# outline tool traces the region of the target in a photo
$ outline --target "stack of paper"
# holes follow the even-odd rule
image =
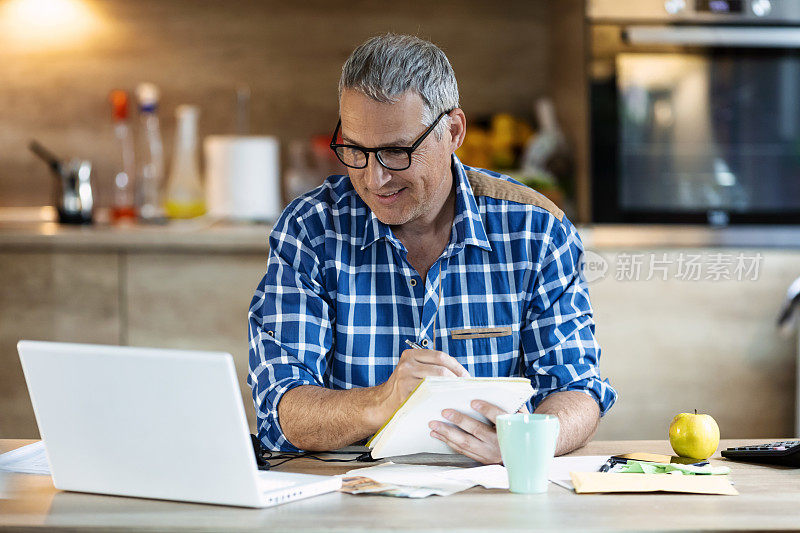
[[[391,461],[379,465],[348,471],[343,480],[343,487],[360,485],[360,491],[344,490],[353,493],[368,493],[416,498],[425,497],[432,495],[446,496],[479,485],[489,488],[508,488],[508,481],[505,469],[502,465],[491,465],[482,467],[468,468],[404,464],[396,464]],[[370,480],[384,486],[367,486]],[[407,490],[397,490],[402,486]]]
[[[21,473],[46,475],[50,475],[50,468],[43,441],[38,442],[13,450],[4,454],[0,455],[0,470]]]
[[[391,461],[379,465],[348,471],[343,482],[348,485],[348,479],[354,480],[349,485],[359,485],[362,490],[348,492],[355,493],[380,493],[384,495],[411,497],[424,497],[432,495],[446,496],[478,485],[488,489],[509,489],[507,470],[503,465],[489,465],[471,468],[406,464],[396,464]],[[570,479],[570,472],[574,470],[589,471],[597,471],[607,460],[609,456],[588,456],[584,457],[560,457],[554,459],[549,471],[549,480],[568,489],[574,488]],[[397,490],[397,487],[404,487],[411,490]],[[371,479],[375,484],[368,484]]]
[[[548,479],[558,485],[578,493],[609,492],[646,492],[661,491],[690,493],[734,495],[738,494],[726,475],[721,475],[727,467],[714,467],[706,469],[704,473],[716,475],[683,475],[628,473],[615,473],[621,470],[620,465],[609,473],[597,471],[610,458],[606,456],[571,456],[554,458],[549,470]],[[387,463],[354,470],[347,472],[344,482],[356,489],[347,491],[354,494],[377,494],[417,498],[433,495],[446,496],[479,485],[489,489],[509,489],[506,467],[499,465],[492,465],[470,468]]]

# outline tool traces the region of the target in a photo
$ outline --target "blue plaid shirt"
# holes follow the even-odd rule
[[[500,174],[464,166],[454,155],[452,168],[456,186],[455,215],[449,244],[423,281],[406,259],[406,248],[357,195],[347,176],[331,176],[318,188],[294,200],[281,215],[270,234],[267,267],[249,308],[249,377],[257,414],[259,439],[272,450],[297,451],[284,436],[276,413],[279,402],[286,391],[304,384],[336,389],[374,386],[389,379],[409,339],[452,355],[474,376],[527,376],[535,391],[527,406],[532,410],[552,392],[574,390],[585,392],[597,401],[602,415],[613,405],[617,393],[599,374],[600,348],[594,336],[595,325],[586,284],[579,276],[578,265],[583,246],[573,225],[546,198]]]

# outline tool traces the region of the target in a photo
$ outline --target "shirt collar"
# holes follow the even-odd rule
[[[450,242],[446,250],[446,255],[451,255],[467,245],[473,245],[488,251],[491,249],[480,212],[463,165],[453,153],[452,157],[451,172],[455,179],[456,190],[455,205],[455,213]],[[401,249],[403,247],[393,234],[390,227],[379,220],[371,209],[367,208],[368,213],[363,234],[362,250],[366,248],[381,238],[385,238]]]

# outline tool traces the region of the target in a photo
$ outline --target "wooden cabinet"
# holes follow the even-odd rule
[[[22,339],[114,344],[119,342],[122,326],[120,315],[119,285],[120,255],[112,253],[10,252],[0,252],[0,438],[16,437],[38,438],[38,431],[16,349],[16,343]]]
[[[233,355],[246,412],[252,431],[255,430],[255,416],[250,389],[246,382],[248,370],[248,335],[247,316],[251,299],[265,269],[265,254],[176,254],[142,253],[126,255],[126,275],[122,284],[125,303],[125,344],[137,346],[225,351]]]
[[[582,232],[586,246],[604,258],[608,265],[606,276],[589,285],[598,339],[602,347],[601,372],[619,392],[619,400],[599,426],[598,439],[663,439],[674,414],[695,409],[712,414],[719,422],[723,438],[784,437],[795,435],[796,348],[794,338],[780,335],[774,324],[787,287],[800,273],[800,243],[789,230],[772,230],[769,235],[795,243],[792,248],[736,248],[726,245],[705,248],[702,243],[720,239],[741,240],[743,235],[692,228],[660,229],[633,227],[625,230]],[[267,227],[208,228],[189,233],[177,226],[173,229],[139,229],[122,234],[112,230],[60,229],[56,236],[0,234],[0,438],[36,438],[38,434],[16,350],[17,340],[30,339],[226,351],[234,356],[246,413],[253,431],[255,418],[251,394],[245,380],[248,370],[247,314],[252,295],[265,269]],[[761,255],[760,270],[756,280],[675,279],[679,254],[701,254],[706,262],[718,253]],[[635,254],[643,261],[639,280],[618,279],[620,261]],[[665,280],[659,272],[649,276],[649,261],[667,258],[671,270]],[[643,244],[636,250],[622,242]]]
[[[43,251],[0,252],[0,438],[38,438],[38,431],[15,345],[21,339],[227,351],[234,357],[249,423],[253,429],[255,417],[249,388],[246,384],[248,365],[247,313],[253,292],[264,271],[264,253],[244,253],[220,254],[196,252],[165,253],[159,252],[74,253]]]

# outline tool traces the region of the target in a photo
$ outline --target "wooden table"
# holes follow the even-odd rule
[[[573,531],[610,530],[695,530],[800,529],[800,469],[760,466],[727,461],[716,455],[712,464],[726,464],[732,468],[731,476],[741,496],[720,496],[661,494],[578,495],[551,483],[547,493],[536,495],[516,495],[503,490],[473,489],[447,497],[432,497],[416,500],[334,493],[260,510],[96,495],[56,491],[49,477],[7,473],[4,477],[6,500],[0,500],[0,528],[16,529],[34,527],[53,529],[189,530],[318,531],[398,531],[432,529],[445,531],[544,530]],[[639,451],[671,453],[667,441],[608,441],[591,443],[573,455],[599,455]],[[278,468],[287,471],[337,475],[358,466],[351,463],[322,463],[308,459],[298,459]],[[776,439],[722,441],[720,448],[771,441]],[[33,441],[0,440],[0,453]]]

